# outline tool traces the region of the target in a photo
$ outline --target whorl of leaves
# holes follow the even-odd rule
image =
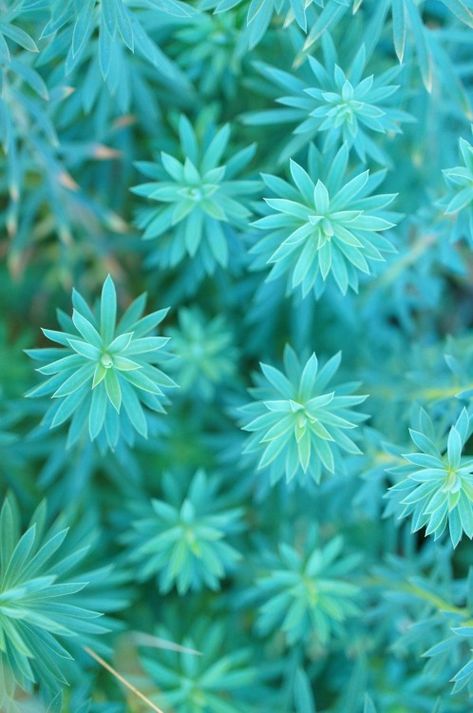
[[[73,310],[72,317],[58,311],[58,318],[63,331],[43,329],[45,336],[61,347],[27,350],[32,359],[49,362],[37,370],[50,378],[29,393],[30,397],[50,396],[57,401],[46,411],[45,422],[51,428],[57,427],[70,420],[68,446],[73,445],[81,436],[86,423],[90,440],[94,440],[101,435],[110,448],[115,448],[122,433],[127,440],[131,440],[133,430],[146,438],[148,430],[145,408],[164,413],[163,404],[168,403],[164,392],[176,384],[157,366],[162,358],[160,351],[169,340],[165,337],[148,336],[165,317],[168,310],[163,309],[142,317],[146,295],[141,296],[128,307],[121,319],[117,322],[117,297],[113,281],[109,275],[103,285],[99,306],[93,313],[77,290],[73,292]]]
[[[255,400],[242,408],[244,419],[243,429],[251,433],[245,449],[247,453],[258,453],[258,470],[269,470],[272,484],[284,476],[287,482],[296,477],[302,479],[306,474],[319,483],[323,472],[334,473],[341,462],[341,453],[359,454],[360,450],[348,433],[367,417],[363,414],[355,412],[352,408],[366,401],[366,396],[353,395],[359,384],[349,383],[330,389],[329,385],[341,362],[341,353],[335,354],[320,370],[317,357],[314,353],[305,363],[301,363],[294,351],[287,345],[284,354],[284,373],[270,365],[261,364],[262,375],[257,377],[257,387],[250,390]]]
[[[70,552],[63,546],[69,529],[59,526],[47,527],[46,510],[44,501],[36,510],[27,529],[22,533],[17,503],[10,497],[5,499],[0,514],[0,704],[3,711],[12,706],[17,687],[29,692],[37,683],[51,694],[58,693],[67,682],[63,672],[63,662],[72,658],[69,649],[69,640],[86,641],[91,635],[102,634],[107,630],[98,621],[101,614],[82,605],[80,594],[88,584],[85,577],[74,572],[87,553],[87,547]]]

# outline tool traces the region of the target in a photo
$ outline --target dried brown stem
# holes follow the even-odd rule
[[[164,713],[159,707],[150,700],[140,691],[94,651],[88,647],[84,647],[85,652],[118,680],[121,684],[146,704],[156,713]]]

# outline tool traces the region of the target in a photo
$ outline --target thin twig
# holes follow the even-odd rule
[[[84,647],[84,651],[111,674],[125,687],[146,704],[151,707],[151,709],[157,713],[163,713],[163,711],[150,700],[140,691],[128,681],[117,671],[94,651],[88,647]]]

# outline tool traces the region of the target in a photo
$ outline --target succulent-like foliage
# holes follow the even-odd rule
[[[335,473],[341,462],[341,453],[360,454],[359,448],[346,432],[354,428],[367,417],[353,410],[354,406],[362,403],[367,397],[353,394],[359,384],[348,383],[331,389],[329,385],[340,364],[341,354],[336,354],[319,369],[317,355],[313,354],[305,363],[301,363],[294,351],[287,345],[284,352],[284,373],[270,365],[261,364],[262,377],[257,378],[257,387],[250,390],[255,400],[242,408],[244,419],[243,429],[252,433],[245,448],[247,452],[259,454],[258,469],[269,470],[272,484],[285,476],[287,483],[297,476],[301,480],[305,474],[319,483],[323,472]]]
[[[461,456],[464,446],[471,432],[470,417],[464,408],[455,423],[449,430],[446,446],[436,436],[432,422],[425,411],[421,412],[419,429],[410,429],[411,438],[420,452],[404,455],[406,463],[396,468],[391,472],[403,478],[388,491],[398,509],[401,505],[399,517],[412,516],[412,530],[415,532],[422,528],[426,527],[426,535],[433,535],[436,540],[442,535],[448,526],[450,537],[454,548],[458,545],[463,533],[473,539],[473,457]]]
[[[319,61],[315,56],[309,56],[308,61],[310,72],[305,72],[304,77],[298,77],[289,72],[262,64],[256,65],[262,75],[286,93],[276,101],[285,108],[250,113],[244,117],[248,124],[271,124],[272,120],[297,124],[293,132],[294,136],[280,155],[284,160],[312,141],[320,131],[324,134],[323,150],[327,151],[342,144],[354,150],[362,162],[369,157],[382,164],[390,160],[374,139],[373,134],[395,134],[400,132],[400,123],[411,120],[409,115],[393,106],[393,98],[400,86],[392,83],[399,77],[401,66],[395,66],[378,75],[366,74],[366,46],[362,44],[345,73],[338,62],[336,48],[329,34],[324,34],[322,39],[323,61]]]
[[[343,540],[337,536],[324,546],[317,546],[317,536],[313,528],[309,532],[302,552],[286,543],[282,543],[279,547],[278,555],[260,578],[256,580],[255,591],[259,599],[263,602],[259,610],[257,623],[259,631],[264,634],[282,631],[289,645],[299,642],[309,643],[314,639],[323,645],[327,644],[331,636],[341,632],[343,622],[359,613],[356,601],[359,589],[353,582],[353,571],[359,562],[357,557],[340,557],[343,547]]]
[[[316,130],[326,132],[324,147],[325,151],[331,144],[336,144],[341,140],[346,145],[353,146],[362,162],[369,156],[383,163],[383,157],[367,132],[392,133],[399,133],[399,123],[407,118],[402,112],[384,104],[396,91],[399,87],[390,83],[397,78],[399,71],[397,67],[391,68],[375,78],[373,75],[363,76],[363,72],[366,61],[366,50],[363,44],[355,56],[348,77],[335,62],[335,54],[328,70],[314,59],[310,64],[316,79],[316,86],[305,91],[315,100],[316,106],[309,115],[316,121]]]
[[[2,710],[10,710],[17,688],[27,692],[39,685],[51,699],[66,683],[63,671],[63,661],[72,658],[68,646],[69,640],[85,641],[91,635],[104,633],[106,629],[97,621],[101,614],[82,605],[79,594],[88,584],[82,576],[75,578],[71,570],[75,569],[88,551],[83,548],[68,553],[64,546],[68,529],[54,527],[47,529],[45,503],[41,504],[33,515],[29,526],[22,534],[18,507],[11,497],[4,500],[0,515],[0,705]]]
[[[300,290],[305,297],[312,290],[318,297],[323,291],[330,275],[344,295],[349,288],[358,291],[360,273],[369,274],[374,263],[385,260],[384,253],[393,251],[392,245],[381,233],[394,227],[397,217],[386,209],[396,197],[392,194],[371,194],[379,184],[381,177],[379,173],[370,175],[369,170],[347,177],[348,149],[344,145],[337,153],[324,180],[317,175],[314,161],[309,162],[309,172],[291,159],[290,170],[293,184],[271,175],[262,175],[266,185],[277,197],[266,198],[267,214],[255,222],[257,228],[267,233],[252,249],[260,263],[264,257],[272,267],[268,280],[273,280],[284,275],[287,279],[289,290]]]
[[[183,393],[198,393],[205,400],[213,398],[217,390],[230,380],[235,373],[237,353],[233,343],[233,337],[220,316],[208,321],[201,312],[195,309],[181,309],[178,316],[178,327],[169,329],[168,334],[172,340],[173,348],[173,354],[177,357],[175,363],[169,366],[176,371],[176,379]]]
[[[149,336],[165,317],[168,310],[162,309],[143,317],[145,294],[131,304],[117,323],[117,296],[112,278],[108,276],[103,285],[99,306],[94,314],[77,291],[73,292],[73,313],[71,318],[61,312],[58,316],[63,331],[43,329],[45,336],[61,347],[27,350],[32,359],[49,362],[37,370],[50,378],[28,394],[32,397],[49,395],[56,401],[50,407],[45,418],[48,426],[54,428],[70,420],[68,444],[72,446],[80,437],[86,427],[91,441],[102,435],[102,440],[114,450],[121,435],[129,441],[134,431],[146,438],[148,430],[145,408],[164,413],[165,391],[176,384],[157,365],[162,359],[161,351],[169,339],[165,337]]]
[[[162,205],[144,212],[138,226],[144,229],[143,239],[155,239],[173,230],[172,239],[162,258],[167,266],[175,266],[187,255],[193,258],[197,255],[205,271],[212,272],[217,264],[223,267],[227,267],[229,250],[228,243],[235,231],[246,227],[251,214],[246,204],[247,198],[259,190],[259,182],[249,180],[239,180],[235,177],[246,167],[254,154],[255,146],[250,146],[234,154],[226,163],[221,163],[230,138],[230,128],[227,124],[214,133],[207,130],[203,140],[199,141],[189,121],[185,116],[181,116],[179,123],[179,136],[183,161],[162,151],[159,164],[140,162],[137,167],[153,181],[134,187],[134,192]]]
[[[235,567],[240,555],[226,540],[227,536],[241,529],[241,508],[227,508],[218,493],[219,483],[216,478],[211,479],[201,470],[196,473],[184,498],[179,496],[171,475],[164,478],[165,500],[154,499],[148,507],[143,507],[135,518],[132,532],[125,538],[132,548],[131,559],[136,563],[137,571],[141,579],[146,580],[156,575],[162,592],[169,592],[175,585],[180,595],[190,590],[199,590],[203,588],[218,589],[222,578]]]
[[[245,708],[245,692],[249,691],[256,681],[256,671],[252,665],[248,648],[233,648],[229,651],[226,646],[227,639],[224,625],[218,621],[211,622],[205,618],[199,622],[194,622],[185,636],[179,643],[183,648],[182,652],[164,651],[143,655],[141,660],[152,681],[163,692],[154,696],[154,700],[162,706],[170,707],[178,713],[238,713]],[[170,640],[174,638],[170,632],[163,631],[163,638]]]
[[[464,713],[472,711],[473,531],[473,346],[471,309],[473,264],[473,63],[473,0],[0,0],[0,504],[7,497],[0,519],[0,709],[2,713],[120,713],[150,710],[177,713]]]

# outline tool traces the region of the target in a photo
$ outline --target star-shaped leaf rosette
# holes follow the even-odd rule
[[[322,294],[329,278],[333,279],[341,292],[345,294],[349,288],[358,292],[360,274],[370,275],[374,263],[384,262],[386,254],[395,250],[383,233],[396,225],[400,214],[386,210],[395,198],[395,194],[373,194],[386,175],[384,170],[372,174],[367,170],[360,173],[348,174],[348,148],[344,145],[329,164],[328,170],[322,168],[320,158],[314,149],[309,152],[308,171],[291,159],[290,166],[292,184],[276,176],[263,174],[263,180],[275,197],[266,198],[265,216],[256,221],[255,226],[267,233],[250,251],[256,256],[255,269],[270,263],[272,268],[267,279],[272,280],[283,277],[287,278],[288,292],[300,290],[305,298],[312,290],[317,298]]]
[[[279,156],[279,162],[283,163],[306,147],[320,135],[323,154],[344,144],[364,163],[371,159],[384,166],[391,166],[391,160],[382,143],[374,140],[381,135],[389,136],[389,140],[401,132],[400,124],[413,121],[409,114],[397,108],[395,96],[400,88],[396,82],[402,71],[402,65],[395,65],[376,75],[366,70],[369,59],[365,44],[361,44],[351,60],[347,61],[352,54],[353,47],[337,48],[329,33],[325,32],[321,37],[320,50],[316,56],[309,56],[296,73],[293,68],[289,71],[260,62],[255,62],[256,71],[284,94],[275,99],[279,107],[248,112],[242,117],[245,124],[273,126],[282,123],[295,127],[285,142]]]
[[[391,499],[385,514],[396,514],[400,518],[412,517],[412,533],[426,527],[425,535],[432,535],[436,541],[448,529],[453,547],[457,547],[464,533],[468,538],[473,539],[473,458],[469,455],[463,455],[465,444],[471,433],[471,418],[464,408],[455,423],[450,429],[446,438],[438,438],[432,421],[424,410],[420,411],[418,427],[410,430],[411,439],[419,451],[403,455],[403,464],[389,471],[400,478],[390,489],[386,495]]]
[[[170,338],[151,334],[165,317],[169,309],[161,309],[143,317],[146,295],[141,295],[131,304],[117,323],[117,297],[113,279],[109,275],[104,282],[99,305],[94,313],[75,289],[72,296],[73,309],[72,318],[58,310],[58,319],[63,331],[44,329],[44,335],[60,347],[26,350],[30,357],[47,363],[37,371],[50,378],[27,394],[31,397],[50,396],[53,401],[43,420],[44,425],[52,429],[70,421],[67,445],[72,446],[86,430],[91,441],[98,439],[101,447],[114,449],[121,437],[132,444],[135,432],[146,438],[148,431],[148,411],[164,413],[164,405],[168,403],[165,392],[177,384],[156,365],[164,358],[164,348]]]
[[[261,364],[262,376],[258,376],[258,387],[250,390],[255,400],[241,408],[244,415],[243,429],[251,433],[244,451],[258,455],[258,469],[269,471],[271,482],[275,483],[284,476],[287,482],[296,477],[303,483],[306,475],[319,484],[323,472],[333,473],[343,469],[342,452],[355,455],[361,452],[355,442],[346,434],[367,418],[365,414],[354,412],[353,407],[363,403],[368,396],[353,393],[359,387],[358,382],[327,388],[342,360],[339,352],[320,367],[315,353],[304,363],[301,362],[291,347],[286,346],[284,353],[284,372],[265,364]]]
[[[317,641],[324,647],[333,638],[342,633],[346,621],[360,613],[356,603],[360,590],[353,582],[361,558],[355,553],[345,556],[343,538],[334,536],[328,544],[323,544],[315,527],[311,526],[304,541],[297,548],[286,542],[280,542],[277,553],[264,552],[261,565],[261,574],[249,593],[250,597],[260,603],[256,627],[261,634],[283,634],[286,645],[305,644]]]
[[[237,178],[253,158],[256,148],[254,144],[237,151],[230,151],[230,126],[226,125],[217,130],[210,125],[199,131],[205,116],[200,117],[196,131],[184,114],[179,120],[179,145],[176,149],[176,156],[162,152],[158,162],[139,162],[136,167],[151,180],[132,189],[133,193],[148,199],[151,205],[139,212],[138,227],[143,230],[143,240],[159,239],[159,247],[152,260],[164,268],[174,267],[189,257],[204,275],[213,273],[218,266],[225,268],[230,264],[230,246],[238,243],[238,234],[247,229],[251,214],[249,203],[252,196],[260,190],[260,181]]]

